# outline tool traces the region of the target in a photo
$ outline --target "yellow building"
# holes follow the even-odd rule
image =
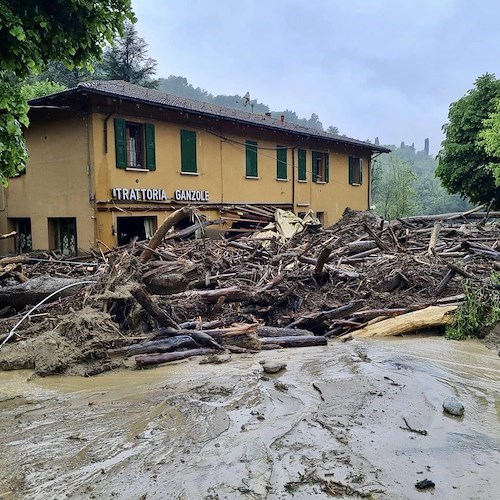
[[[187,204],[200,208],[208,219],[219,218],[220,210],[233,205],[270,205],[293,210],[298,213],[314,210],[325,226],[337,221],[346,207],[362,210],[369,208],[370,163],[373,155],[388,152],[386,148],[290,123],[264,115],[231,109],[182,98],[119,81],[84,82],[75,88],[31,101],[30,125],[25,134],[30,161],[24,173],[12,179],[4,193],[0,222],[2,232],[17,230],[19,250],[54,249],[69,254],[94,247],[100,242],[110,247],[125,243],[135,236],[143,239],[149,236],[171,211]],[[4,243],[3,252],[14,250],[12,242]]]

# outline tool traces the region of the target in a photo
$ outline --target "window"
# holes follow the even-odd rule
[[[196,141],[196,132],[192,131],[184,130],[180,130],[181,142],[181,173],[197,173]]]
[[[131,217],[117,217],[117,222],[118,244],[120,246],[130,243],[135,237],[140,241],[151,238],[156,230],[157,226],[157,216],[151,216],[145,217],[139,216],[135,216]]]
[[[301,181],[305,181],[307,180],[306,167],[306,150],[302,149],[298,149],[298,180]]]
[[[147,170],[155,171],[155,130],[153,124],[145,124],[129,122],[116,117],[114,121],[115,132],[116,168]]]
[[[312,151],[312,182],[329,182],[329,153],[325,152]]]
[[[16,253],[24,253],[32,251],[32,241],[31,222],[31,218],[10,218],[9,220],[10,226],[17,234],[15,241],[16,243]]]
[[[287,180],[287,148],[284,146],[277,146],[277,179],[282,180]]]
[[[246,140],[246,177],[254,178],[258,178],[258,170],[257,155],[258,147],[256,141]]]
[[[361,158],[350,156],[349,159],[349,185],[362,185],[362,179],[363,161]]]
[[[49,218],[48,220],[49,228],[49,241],[50,249],[59,251],[66,256],[77,254],[76,222],[76,218]]]

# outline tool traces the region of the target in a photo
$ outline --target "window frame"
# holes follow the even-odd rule
[[[258,142],[253,140],[245,140],[245,158],[246,162],[245,169],[245,177],[251,179],[258,179]]]
[[[314,150],[311,152],[312,162],[312,181],[316,183],[324,184],[329,182],[329,152],[325,151],[320,151]],[[318,160],[322,161],[322,165],[318,165]]]
[[[298,148],[297,159],[298,157],[298,179],[296,179],[300,182],[307,182],[307,150],[300,148]]]
[[[136,171],[156,171],[155,132],[154,124],[130,121],[123,118],[114,118],[115,136],[115,145],[116,167],[122,169]],[[132,152],[131,131],[134,130],[134,137],[136,135],[138,144],[133,148],[135,152],[139,151],[138,158],[132,162]]]
[[[363,160],[361,157],[357,157],[350,155],[348,161],[348,175],[349,185],[356,186],[361,186],[363,182]]]
[[[192,175],[198,175],[197,162],[197,136],[196,131],[184,129],[180,129],[180,141],[181,163],[181,174]]]
[[[276,150],[276,179],[282,181],[288,180],[288,150],[287,146],[277,145]]]

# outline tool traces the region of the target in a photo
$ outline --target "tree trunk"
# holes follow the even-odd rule
[[[284,347],[301,347],[314,346],[327,345],[327,339],[322,336],[298,336],[276,337],[264,337],[260,339],[263,346],[270,345],[270,344],[277,345]]]
[[[193,349],[185,351],[156,354],[145,354],[136,356],[135,359],[137,367],[141,367],[161,364],[184,359],[195,356],[200,356],[215,353],[216,351],[212,349],[201,348],[199,349]]]

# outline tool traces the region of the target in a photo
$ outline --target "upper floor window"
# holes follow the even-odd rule
[[[114,122],[115,130],[115,139],[116,161],[117,168],[148,170],[155,170],[155,129],[153,124],[146,124],[130,122],[120,118],[115,118]]]
[[[298,149],[298,180],[301,181],[306,181],[307,179],[306,158],[307,154],[306,150],[302,149]]]
[[[197,172],[196,138],[196,132],[187,130],[180,130],[181,144],[181,173],[189,173],[196,174]]]
[[[349,156],[349,185],[362,185],[362,180],[363,160],[360,158],[352,156]]]
[[[258,167],[257,158],[258,146],[256,141],[248,140],[246,142],[246,177],[254,178],[258,178]]]
[[[329,153],[325,152],[312,151],[312,182],[329,182]]]
[[[277,179],[282,180],[287,180],[287,148],[284,146],[277,146]]]

